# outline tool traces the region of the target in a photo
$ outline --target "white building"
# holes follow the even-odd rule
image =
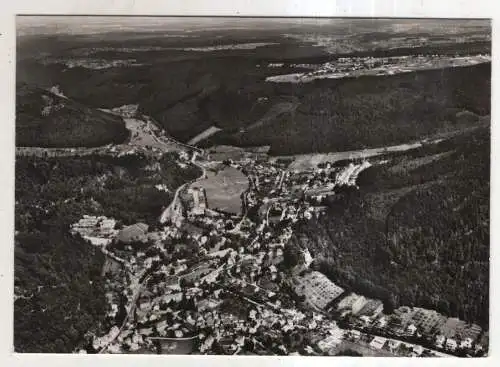
[[[455,339],[449,338],[446,341],[446,348],[452,351],[454,351],[457,347],[457,343]]]
[[[444,343],[445,343],[446,339],[444,335],[438,335],[437,334],[436,339],[435,345],[440,348],[442,348]]]
[[[471,338],[467,338],[463,340],[462,340],[460,344],[460,348],[467,349],[468,349],[472,348],[473,340]]]
[[[344,310],[352,312],[354,314],[358,313],[366,304],[369,301],[363,296],[361,296],[354,293],[352,293],[342,299],[337,306],[338,311],[339,310]]]
[[[382,349],[382,348],[385,344],[387,340],[388,339],[378,336],[376,336],[370,343],[370,347],[371,347],[378,350]]]

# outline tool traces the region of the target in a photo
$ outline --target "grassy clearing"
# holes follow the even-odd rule
[[[242,202],[240,197],[243,192],[247,190],[248,186],[248,180],[242,172],[232,167],[227,167],[222,170],[215,173],[211,171],[206,172],[208,176],[206,179],[198,181],[195,185],[202,188],[206,189],[207,203],[210,208],[234,214],[240,214],[242,210]]]

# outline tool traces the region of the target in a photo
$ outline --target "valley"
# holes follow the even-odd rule
[[[17,70],[14,345],[17,352],[160,354],[432,356],[488,356],[489,320],[491,52],[490,26],[487,21],[383,20],[351,20],[348,32],[344,20],[308,20],[299,24],[289,20],[245,19],[252,28],[234,24],[229,19],[199,24],[185,19],[185,29],[172,28],[175,19],[165,18],[165,24],[152,17],[130,25],[129,31],[44,35],[19,33]]]

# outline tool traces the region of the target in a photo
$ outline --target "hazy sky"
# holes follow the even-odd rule
[[[139,32],[158,31],[187,31],[223,29],[281,28],[322,27],[348,27],[354,23],[366,25],[389,26],[394,32],[400,32],[417,27],[428,28],[431,33],[433,28],[461,28],[490,27],[489,20],[432,20],[398,19],[386,20],[334,18],[327,19],[299,18],[239,18],[179,17],[123,17],[91,16],[17,16],[17,30],[19,36],[42,34],[90,34],[114,31],[135,31]]]

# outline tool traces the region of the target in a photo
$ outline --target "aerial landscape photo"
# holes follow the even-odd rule
[[[489,354],[491,21],[487,19],[251,18],[191,17],[16,16],[16,70],[14,304],[14,351],[20,353],[251,355],[426,357],[483,357]]]

